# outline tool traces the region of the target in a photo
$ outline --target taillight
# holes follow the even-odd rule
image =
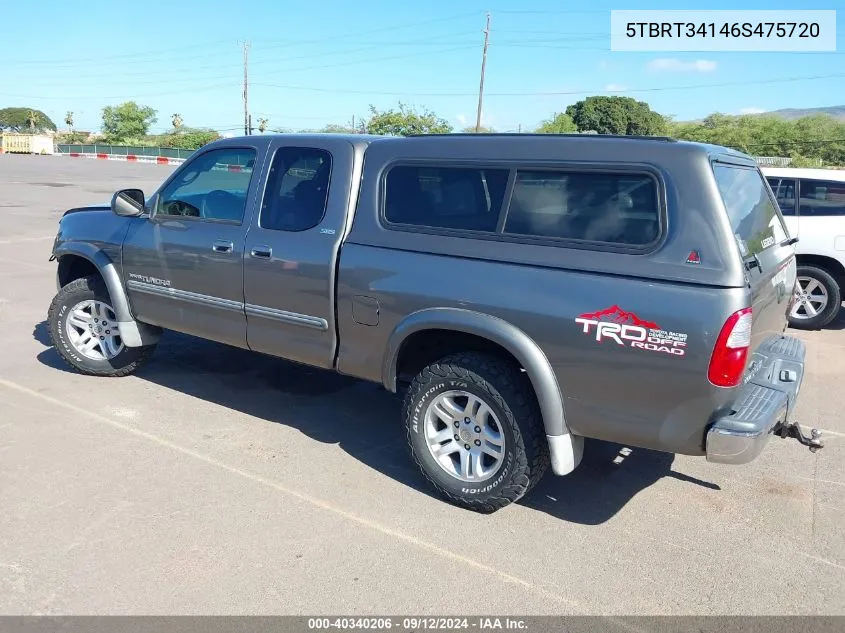
[[[729,316],[722,328],[715,345],[708,369],[708,379],[712,384],[722,387],[733,387],[739,383],[746,366],[749,349],[751,344],[752,322],[752,311],[750,307],[738,311]]]

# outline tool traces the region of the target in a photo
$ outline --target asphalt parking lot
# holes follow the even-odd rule
[[[808,370],[797,412],[798,420],[825,430],[826,448],[814,455],[794,441],[772,440],[759,460],[742,468],[708,464],[704,459],[661,454],[590,441],[581,467],[568,478],[547,477],[528,499],[487,517],[461,510],[434,498],[407,456],[395,398],[376,386],[177,334],[166,334],[152,360],[135,376],[121,379],[95,379],[69,372],[50,345],[44,318],[55,289],[55,264],[47,262],[59,215],[70,206],[106,200],[116,188],[138,186],[150,193],[172,167],[65,158],[2,155],[0,159],[0,584],[1,614],[845,614],[845,330],[845,316],[823,331],[798,334],[808,343]]]

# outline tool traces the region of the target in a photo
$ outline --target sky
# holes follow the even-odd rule
[[[139,3],[61,0],[41,0],[35,20],[26,2],[7,3],[3,10],[4,35],[0,40],[0,107],[20,106],[41,109],[62,129],[66,111],[73,111],[75,129],[99,131],[102,107],[131,99],[159,111],[151,132],[171,130],[171,114],[180,113],[185,125],[237,132],[243,128],[243,41],[249,41],[249,103],[254,125],[263,116],[272,129],[314,129],[367,116],[370,105],[386,110],[400,102],[434,111],[457,128],[475,124],[485,13],[491,14],[483,122],[499,131],[530,129],[572,103],[591,95],[617,94],[645,101],[656,111],[680,120],[696,119],[716,111],[730,114],[845,104],[845,0],[817,0],[801,8],[837,9],[837,53],[656,53],[610,52],[610,9],[794,9],[804,4],[796,0],[710,0],[707,4],[686,1],[606,0],[580,2],[545,0],[430,0],[426,3],[376,0],[362,2],[269,0],[188,2],[149,0]]]

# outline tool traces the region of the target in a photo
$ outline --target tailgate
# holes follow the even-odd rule
[[[766,353],[754,354],[762,346],[760,352],[766,350],[766,342],[771,336],[781,334],[786,328],[788,311],[794,296],[794,286],[796,278],[796,263],[794,253],[782,215],[761,172],[754,167],[719,162],[712,164],[716,180],[744,265],[750,289],[753,320],[749,363],[746,380],[760,370],[765,362]]]

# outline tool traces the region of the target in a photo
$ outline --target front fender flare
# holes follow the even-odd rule
[[[90,262],[96,267],[104,281],[115,313],[123,342],[128,347],[140,347],[157,342],[161,335],[161,329],[136,321],[131,311],[126,293],[114,263],[107,254],[90,243],[84,242],[67,241],[56,246],[52,252],[57,259],[67,255],[71,255],[84,258]]]
[[[499,345],[511,353],[525,370],[534,388],[543,418],[547,435],[559,435],[567,433],[562,395],[557,379],[547,358],[536,342],[520,329],[508,322],[495,316],[458,308],[430,308],[413,313],[400,322],[390,335],[383,365],[382,376],[384,386],[391,391],[396,391],[396,371],[399,354],[403,343],[411,335],[422,330],[439,329],[463,332],[485,338]]]

